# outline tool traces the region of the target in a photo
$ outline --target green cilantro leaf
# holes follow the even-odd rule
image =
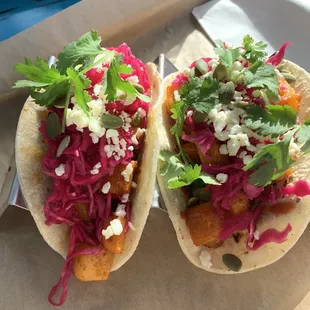
[[[218,55],[221,62],[224,65],[228,68],[232,67],[232,66],[235,61],[241,54],[241,52],[239,48],[235,48],[229,49],[225,47],[222,41],[218,40],[215,42],[217,43],[217,47],[214,50],[217,55]]]
[[[277,143],[267,145],[264,147],[256,154],[251,162],[242,169],[246,171],[248,170],[255,171],[250,175],[249,180],[250,184],[257,186],[265,186],[269,184],[283,174],[287,170],[291,167],[294,162],[289,155],[289,147],[290,141],[295,131],[293,130],[281,141]]]
[[[76,104],[81,108],[86,115],[88,114],[89,108],[87,104],[87,102],[88,102],[92,101],[86,90],[90,85],[91,81],[85,77],[83,76],[79,76],[77,72],[70,68],[69,67],[66,71],[68,76],[74,84],[74,95],[76,100]]]
[[[264,59],[267,55],[267,53],[265,49],[268,45],[261,41],[255,43],[253,38],[249,35],[247,35],[243,38],[243,42],[242,45],[245,49],[245,53],[244,57],[252,63],[256,62],[256,61]]]
[[[117,54],[114,59],[113,59],[107,72],[107,76],[106,83],[105,93],[109,102],[113,102],[117,98],[116,93],[117,89],[118,89],[130,95],[133,95],[137,97],[146,102],[150,102],[151,99],[147,96],[142,94],[129,82],[122,79],[119,74],[124,72],[124,70],[130,71],[124,68],[122,64],[122,54]]]
[[[15,65],[14,69],[18,72],[23,75],[28,79],[29,79],[28,84],[24,81],[17,81],[13,87],[14,88],[19,88],[30,87],[39,88],[64,80],[66,77],[62,75],[56,70],[55,66],[49,67],[47,61],[37,56],[36,60],[36,64],[32,62],[32,60],[28,58],[25,58],[25,64],[20,63]]]
[[[70,84],[68,79],[66,79],[59,82],[55,82],[47,87],[44,92],[39,92],[34,89],[30,89],[30,94],[33,99],[35,99],[36,103],[42,106],[52,106],[55,102],[57,100],[61,98],[65,97],[69,90]]]
[[[219,81],[209,78],[201,79],[196,77],[192,78],[180,88],[179,92],[183,100],[187,106],[192,107],[198,112],[202,113],[206,113],[210,112],[213,108],[219,101],[218,96],[218,92],[217,92],[220,87]]]
[[[219,185],[221,184],[214,179],[214,178],[206,173],[201,173],[201,166],[196,164],[195,166],[187,165],[182,164],[178,156],[169,151],[164,150],[160,152],[159,158],[163,163],[163,164],[160,170],[161,175],[167,177],[168,187],[169,189],[173,189],[183,187],[192,184],[195,180],[200,179],[206,184]]]
[[[278,93],[278,78],[276,74],[275,70],[273,66],[269,64],[265,64],[261,63],[261,64],[254,73],[249,70],[245,70],[244,75],[245,79],[245,83],[246,83],[248,88],[253,88],[251,87],[260,88],[267,88],[272,94],[277,95]]]
[[[185,117],[186,108],[187,108],[184,101],[176,101],[178,102],[174,102],[172,107],[171,110],[172,113],[171,116],[172,119],[176,120],[175,124],[171,127],[170,132],[174,135],[178,136],[179,138],[182,134],[182,133]]]
[[[299,131],[296,134],[297,141],[301,144],[303,144],[301,151],[306,154],[310,152],[310,116],[300,127]]]
[[[247,127],[253,130],[257,131],[258,134],[262,136],[267,136],[276,137],[281,136],[296,125],[296,112],[290,106],[272,105],[267,105],[265,110],[257,105],[251,105],[247,110],[247,115],[244,120]]]
[[[83,35],[76,41],[74,41],[65,46],[62,52],[58,56],[57,68],[60,73],[66,73],[67,68],[76,66],[82,64],[83,67],[89,65],[95,58],[98,54],[106,52],[100,46],[101,41],[101,37],[96,33],[98,32],[93,30]]]

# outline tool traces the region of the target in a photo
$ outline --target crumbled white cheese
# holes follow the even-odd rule
[[[142,135],[142,134],[146,132],[146,129],[144,128],[137,128],[135,135],[138,140]]]
[[[215,132],[214,135],[219,141],[223,141],[223,142],[229,139],[229,131],[224,131],[220,132]]]
[[[216,179],[221,183],[225,183],[227,181],[228,177],[228,175],[223,173],[220,173],[216,175]]]
[[[109,191],[111,187],[111,183],[109,182],[108,182],[104,184],[101,190],[103,192],[101,193],[107,194]]]
[[[253,235],[256,240],[259,240],[260,236],[260,232],[256,230]]]
[[[223,111],[219,111],[215,116],[213,122],[215,132],[221,132],[227,125],[227,116],[225,112]]]
[[[99,138],[96,134],[92,133],[90,133],[90,136],[92,140],[93,144],[95,144],[99,142]]]
[[[129,228],[134,231],[135,231],[135,228],[131,222],[129,220],[128,224]]]
[[[233,70],[241,71],[243,68],[244,67],[242,63],[238,61],[235,61],[233,64]]]
[[[119,217],[124,217],[126,216],[126,212],[125,209],[126,205],[124,204],[118,204],[115,212],[115,215]]]
[[[75,124],[77,128],[83,129],[82,128],[88,127],[89,121],[88,117],[86,116],[82,110],[75,105],[73,108],[74,109],[68,108],[67,113],[66,122],[66,126],[71,126],[69,125]]]
[[[179,90],[174,90],[173,94],[174,96],[174,100],[177,101],[181,101],[181,97],[178,91]]]
[[[101,166],[102,166],[100,162],[99,162],[92,168],[97,169],[101,168]]]
[[[100,94],[102,87],[102,85],[100,84],[96,84],[93,89],[95,95],[98,96]]]
[[[301,151],[300,147],[295,143],[293,139],[291,139],[289,146],[289,155],[292,160],[296,160],[300,155]]]
[[[131,125],[132,120],[126,112],[122,111],[120,115],[120,117],[123,121],[123,124],[122,129],[124,129],[127,133],[130,127],[130,123]]]
[[[228,153],[227,145],[226,144],[222,144],[219,149],[220,154],[225,155],[229,154]]]
[[[246,156],[247,152],[246,151],[242,151],[238,156],[240,158],[244,158],[242,157]]]
[[[76,98],[75,97],[71,97],[70,101],[71,101],[72,104],[75,104],[76,102]]]
[[[253,157],[251,155],[247,155],[242,158],[244,166],[245,165],[246,165],[250,163],[252,161]]]
[[[121,172],[121,174],[124,178],[126,182],[129,182],[130,180],[130,176],[132,175],[133,171],[133,167],[131,163],[129,163],[126,167],[124,171]]]
[[[138,145],[138,141],[136,135],[133,135],[131,139],[132,143],[136,145]]]
[[[203,267],[208,268],[210,268],[212,265],[211,257],[211,253],[206,249],[202,249],[201,253],[200,254],[200,261]]]
[[[137,185],[133,180],[132,184],[132,188],[136,188],[137,186]]]
[[[190,111],[187,111],[186,115],[187,117],[191,117],[193,114],[193,110],[188,110]]]
[[[133,151],[134,149],[134,147],[133,146],[129,146],[128,149],[129,151]]]
[[[55,167],[55,173],[57,176],[61,176],[64,175],[65,171],[65,166],[64,164],[60,164],[56,169]]]
[[[133,76],[128,77],[126,80],[131,83],[134,84],[138,84],[139,83],[139,79],[137,75],[133,75]]]
[[[111,236],[116,235],[121,235],[121,234],[123,231],[123,227],[121,221],[118,219],[113,219],[110,223],[110,224],[107,228],[102,230],[102,235],[106,238],[104,239],[109,239]]]
[[[95,175],[99,173],[99,169],[93,168],[95,169],[90,170],[90,173],[93,175]]]
[[[106,132],[106,138],[118,137],[119,135],[118,131],[115,129],[108,129]]]
[[[133,94],[127,94],[125,99],[124,101],[124,105],[126,106],[130,105],[136,100],[136,96]]]
[[[146,111],[143,109],[142,108],[138,108],[137,112],[140,114],[141,118],[144,118],[146,115]]]
[[[121,198],[121,202],[123,203],[127,202],[129,198],[129,194],[123,194],[123,196]]]

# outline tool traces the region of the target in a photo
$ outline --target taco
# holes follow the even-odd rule
[[[161,113],[162,128],[159,133],[161,148],[158,175],[159,185],[180,245],[187,258],[198,267],[214,273],[225,274],[250,271],[273,263],[283,256],[298,240],[308,225],[310,214],[309,202],[310,187],[307,180],[309,175],[310,127],[309,109],[310,103],[310,78],[307,72],[292,62],[283,60],[285,49],[291,42],[286,42],[277,53],[267,59],[266,46],[263,42],[255,42],[248,34],[240,47],[235,48],[218,40],[214,56],[197,60],[188,69],[168,76],[163,82],[164,91]]]
[[[101,39],[94,30],[65,46],[56,63],[49,69],[47,61],[37,57],[36,64],[26,57],[25,64],[17,64],[15,68],[18,72],[26,76],[28,80],[17,81],[14,88],[29,87],[32,96],[28,98],[21,112],[16,135],[16,159],[18,176],[24,198],[40,232],[47,243],[66,259],[60,281],[53,287],[48,300],[54,305],[60,305],[65,301],[67,293],[67,282],[72,273],[82,281],[106,280],[110,272],[118,269],[131,257],[136,249],[150,209],[155,181],[159,147],[154,115],[154,108],[159,93],[160,79],[154,64],[145,64],[134,56],[129,48],[125,43],[116,48],[104,48],[100,46]],[[59,287],[63,290],[59,301],[54,301],[53,297]]]

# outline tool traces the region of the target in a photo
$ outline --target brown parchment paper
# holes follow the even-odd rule
[[[73,278],[69,281],[69,294],[63,309],[219,309],[292,310],[302,301],[298,309],[310,309],[309,297],[305,297],[310,289],[310,256],[309,252],[310,236],[309,228],[299,241],[287,255],[278,262],[263,269],[240,275],[221,276],[205,272],[195,267],[186,259],[177,242],[174,230],[166,213],[153,209],[150,215],[137,251],[129,261],[118,271],[112,273],[108,281],[95,283],[83,283]],[[15,130],[18,116],[26,95],[19,92],[7,92],[16,78],[11,67],[25,56],[32,57],[39,55],[45,57],[57,53],[62,46],[92,28],[98,29],[107,44],[118,44],[124,41],[128,42],[136,55],[146,61],[154,60],[160,52],[164,53],[181,69],[197,58],[209,54],[212,48],[211,44],[190,15],[191,9],[202,1],[167,0],[163,1],[147,0],[108,1],[91,0],[83,1],[40,24],[0,44],[0,214],[8,194],[14,170],[13,151]],[[0,219],[0,309],[52,309],[46,299],[51,288],[58,280],[64,260],[49,248],[40,235],[29,213],[22,210],[9,207]]]

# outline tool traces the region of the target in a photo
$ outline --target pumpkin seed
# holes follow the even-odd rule
[[[198,178],[200,179],[198,179],[193,182],[192,183],[190,186],[192,191],[192,193],[195,189],[200,188],[205,186],[205,184],[202,179]]]
[[[207,73],[208,71],[208,66],[204,60],[200,59],[196,61],[196,66],[195,66],[196,68],[202,75]]]
[[[219,90],[219,99],[222,104],[229,104],[233,98],[235,90],[235,86],[233,82],[229,81],[228,83],[222,84]]]
[[[193,119],[195,123],[200,123],[204,122],[204,121],[208,116],[208,114],[207,113],[203,113],[195,111],[193,115]]]
[[[223,80],[227,79],[227,68],[222,64],[218,64],[215,69],[213,73],[213,77],[219,81],[223,81]]]
[[[188,201],[187,203],[187,207],[191,207],[197,205],[199,203],[199,199],[195,197],[191,197]]]
[[[285,69],[281,69],[280,72],[283,73],[290,73],[290,71]]]
[[[288,83],[291,83],[289,84],[296,82],[296,78],[291,74],[287,73],[282,72],[284,73],[281,73],[282,75]]]
[[[102,117],[102,123],[103,127],[110,129],[115,129],[119,128],[123,126],[123,120],[119,117],[115,115],[105,114]]]
[[[204,187],[202,187],[195,189],[193,192],[193,196],[200,200],[201,201],[206,202],[210,201],[211,196],[211,192],[206,190]]]
[[[249,102],[243,101],[239,101],[241,102],[236,102],[234,105],[239,108],[246,108],[250,105]]]
[[[142,94],[144,93],[144,87],[142,85],[135,83],[132,84],[137,91]]]
[[[70,142],[71,139],[70,136],[65,136],[62,140],[57,150],[56,157],[59,157],[68,146]]]
[[[189,73],[189,77],[194,78],[196,75],[196,68],[194,67],[192,68],[191,68]]]
[[[136,112],[133,117],[132,119],[132,123],[134,127],[139,127],[141,124],[141,119],[142,121],[140,114],[141,113]]]
[[[241,269],[242,265],[242,263],[240,259],[236,256],[232,254],[225,254],[222,256],[222,260],[226,267],[231,270],[237,272]]]
[[[61,126],[59,118],[57,114],[53,112],[48,115],[46,122],[46,131],[48,138],[53,139],[55,139],[61,132]]]
[[[261,91],[261,96],[266,106],[267,105],[270,103],[269,100],[268,96],[267,95],[264,91]]]

